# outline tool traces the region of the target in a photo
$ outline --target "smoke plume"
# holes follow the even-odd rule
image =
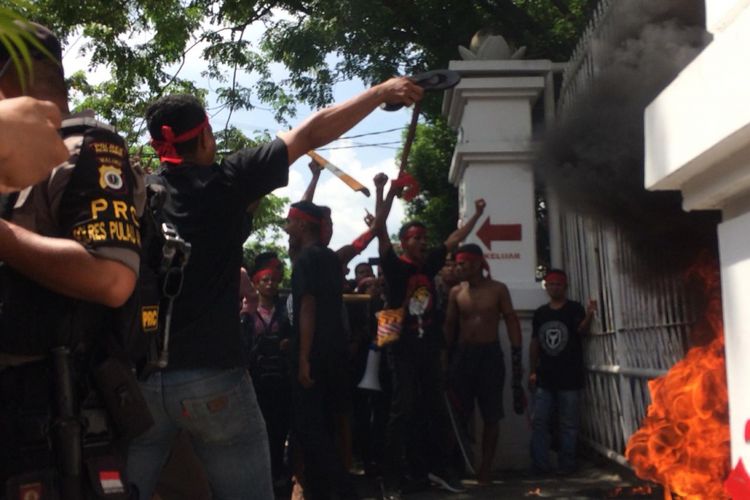
[[[706,45],[709,36],[703,29],[702,0],[621,0],[614,3],[599,38],[593,40],[592,48],[596,62],[597,73],[585,90],[577,96],[556,128],[547,132],[536,169],[546,184],[556,190],[564,206],[614,223],[624,231],[646,262],[654,262],[654,267],[669,272],[685,268],[700,249],[715,251],[716,213],[699,212],[684,213],[679,192],[649,192],[644,187],[644,143],[643,114],[646,107]],[[677,267],[670,269],[663,269],[664,260]],[[652,257],[659,254],[658,265]]]

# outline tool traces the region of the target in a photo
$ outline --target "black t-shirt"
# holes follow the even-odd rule
[[[444,265],[447,252],[445,245],[441,245],[428,252],[424,263],[420,266],[398,257],[392,247],[387,251],[381,262],[386,282],[386,293],[388,308],[404,307],[404,320],[401,339],[422,337],[433,341],[442,342],[441,326],[436,309],[436,300],[437,296],[434,282],[434,278]]]
[[[584,378],[583,348],[578,328],[585,316],[585,310],[579,302],[573,301],[568,301],[559,309],[552,309],[548,304],[540,307],[535,312],[533,318],[533,332],[540,345],[537,373],[539,387],[550,390],[577,390],[583,388]]]
[[[315,317],[315,328],[311,352],[311,360],[337,355],[347,349],[347,339],[342,320],[342,306],[343,272],[338,256],[329,248],[316,245],[312,245],[302,251],[293,264],[291,283],[293,311],[292,317],[293,327],[293,337],[292,344],[294,353],[299,353],[300,321],[300,309],[303,295],[314,295],[316,304]]]
[[[165,212],[166,218],[175,225],[181,237],[192,245],[191,255],[186,266],[182,291],[175,302],[171,329],[169,369],[227,368],[245,365],[240,335],[239,314],[237,300],[243,244],[251,232],[246,211],[249,204],[288,182],[288,157],[286,145],[277,139],[258,148],[245,149],[224,158],[221,163],[210,166],[200,166],[188,163],[163,167],[159,173],[166,185],[170,196]]]

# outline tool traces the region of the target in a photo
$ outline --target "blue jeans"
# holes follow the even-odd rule
[[[141,388],[156,423],[148,432],[133,441],[129,447],[127,469],[129,480],[138,487],[141,500],[150,500],[157,483],[161,470],[169,455],[174,439],[181,429],[189,436],[197,456],[206,470],[214,500],[268,500],[274,497],[272,484],[270,458],[265,423],[257,403],[251,379],[243,367],[227,370],[209,369],[157,372],[141,383]]]
[[[552,391],[537,387],[534,397],[531,446],[532,467],[538,472],[549,472],[553,470],[550,461],[549,455],[551,436],[551,423],[553,412],[556,406],[558,419],[559,439],[558,468],[563,472],[570,472],[576,469],[576,445],[579,422],[578,413],[579,390],[562,390]]]

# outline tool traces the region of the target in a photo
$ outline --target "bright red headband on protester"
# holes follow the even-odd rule
[[[567,276],[561,272],[557,272],[553,271],[546,274],[544,278],[545,282],[549,282],[551,279],[560,281],[562,285],[567,285]]]
[[[171,126],[165,124],[161,128],[162,140],[152,139],[151,144],[159,156],[161,162],[180,164],[183,160],[176,151],[174,145],[188,141],[198,136],[209,124],[208,116],[205,116],[203,121],[193,128],[186,131],[179,135],[175,135]]]
[[[476,261],[484,261],[483,256],[479,255],[469,252],[457,252],[454,258],[455,262]]]
[[[277,269],[269,268],[265,268],[260,270],[253,274],[252,279],[253,283],[256,284],[260,282],[264,278],[268,276],[272,277],[278,273]]]
[[[323,222],[314,216],[295,207],[291,207],[288,214],[287,218],[294,218],[303,220],[314,223],[319,225]]]
[[[456,263],[465,262],[474,262],[478,261],[481,262],[481,268],[487,271],[489,277],[490,271],[489,266],[485,259],[482,255],[478,255],[471,252],[459,252],[455,254],[454,259]]]
[[[327,246],[330,241],[330,236],[326,239],[329,241],[325,241],[324,233],[328,230],[332,233],[332,223],[329,218],[318,219],[314,216],[294,207],[291,207],[288,214],[287,218],[295,218],[307,221],[319,225],[319,239],[324,246]]]

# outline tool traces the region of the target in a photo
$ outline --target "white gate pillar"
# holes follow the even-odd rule
[[[714,39],[648,107],[645,114],[646,136],[646,187],[655,190],[681,190],[685,210],[718,209],[722,211],[723,220],[718,229],[721,265],[721,274],[732,458],[732,468],[741,458],[747,468],[750,463],[750,446],[746,439],[746,422],[750,423],[750,398],[746,395],[750,377],[750,238],[750,114],[750,67],[745,63],[750,42],[750,3],[746,0],[706,0],[707,27],[714,35]]]
[[[464,220],[473,213],[475,199],[484,198],[487,204],[484,215],[478,222],[476,230],[467,240],[482,246],[493,277],[507,284],[522,323],[524,355],[524,375],[528,374],[528,348],[531,332],[531,312],[548,300],[536,279],[537,256],[536,245],[535,187],[532,165],[532,107],[541,95],[552,96],[552,62],[545,60],[476,60],[472,61],[451,61],[449,68],[462,74],[462,82],[446,93],[442,111],[448,118],[449,125],[459,131],[459,140],[454,153],[449,180],[459,188],[459,211]],[[500,422],[500,439],[494,467],[501,469],[518,469],[530,466],[529,445],[530,433],[527,417],[513,414],[509,368],[504,391],[505,418]],[[501,325],[500,340],[507,358],[510,350],[505,327]],[[554,103],[545,101],[545,109],[553,110]]]

